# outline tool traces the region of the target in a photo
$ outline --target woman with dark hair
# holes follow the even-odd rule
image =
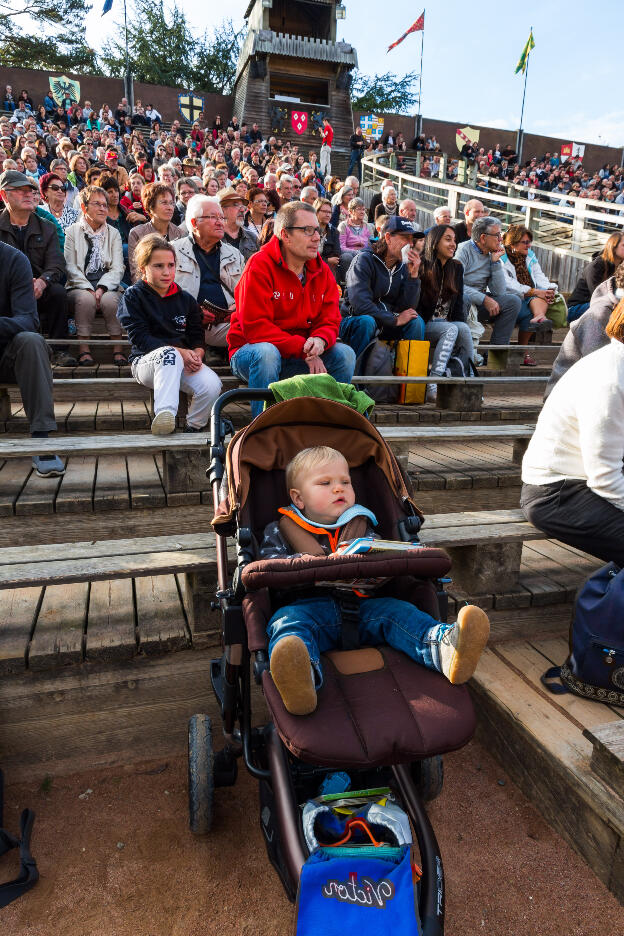
[[[37,108],[37,113],[35,119],[38,127],[43,129],[46,125],[48,119],[45,107],[41,105]]]
[[[144,160],[140,161],[137,168],[139,173],[142,177],[146,183],[154,182],[155,178],[154,170],[151,164],[148,161]]]
[[[275,218],[273,217],[266,220],[262,228],[258,242],[258,248],[260,248],[270,241],[274,233]]]
[[[146,185],[141,192],[141,198],[145,211],[149,218],[148,223],[139,225],[131,230],[128,240],[129,250],[128,258],[131,272],[132,282],[136,282],[139,277],[139,271],[134,262],[134,250],[141,238],[152,233],[157,233],[168,241],[172,241],[184,236],[182,229],[172,223],[172,219],[175,207],[173,188],[161,182]]]
[[[86,187],[87,183],[84,176],[89,168],[88,160],[80,153],[76,153],[71,159],[69,165],[70,171],[68,175],[68,180],[79,192]]]
[[[221,119],[220,115],[216,115],[212,125],[212,138],[216,141],[222,132],[223,130]]]
[[[259,238],[268,213],[271,207],[267,198],[265,191],[257,186],[251,186],[248,191],[247,196],[248,209],[245,215],[244,224],[247,230],[258,238]]]
[[[526,517],[545,534],[602,560],[624,566],[624,475],[622,469],[624,448],[624,300],[620,300],[612,313],[606,328],[609,344],[578,360],[557,382],[542,408],[535,430],[523,460],[521,505]]]
[[[335,277],[338,278],[338,269],[341,257],[340,239],[336,227],[331,223],[332,211],[332,204],[328,199],[318,198],[314,202],[313,207],[317,215],[320,231],[319,253],[322,259],[330,268]]]
[[[19,95],[18,102],[22,100],[25,102],[26,106],[31,112],[34,111],[34,104],[27,90],[22,88]]]
[[[571,322],[579,318],[589,307],[592,294],[596,287],[614,274],[624,258],[624,234],[617,232],[609,237],[601,253],[590,262],[583,270],[569,299],[568,306],[568,321]]]
[[[474,359],[474,348],[470,329],[465,320],[463,296],[463,265],[454,258],[456,247],[455,233],[450,225],[437,225],[430,229],[426,237],[423,257],[420,270],[421,290],[418,311],[425,324],[424,336],[435,350],[431,367],[431,376],[445,376],[449,359],[455,353],[465,366]],[[437,395],[437,385],[429,384],[426,393],[426,402],[435,402]]]
[[[46,209],[51,213],[61,226],[64,232],[71,225],[78,221],[80,216],[80,211],[66,202],[66,187],[64,182],[58,174],[50,172],[40,177],[39,184],[40,192]]]

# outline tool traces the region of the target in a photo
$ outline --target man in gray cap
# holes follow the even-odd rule
[[[245,199],[231,187],[220,190],[216,196],[223,212],[225,229],[223,240],[239,251],[246,262],[258,249],[257,239],[254,234],[244,227],[244,222],[247,205]]]
[[[45,341],[38,331],[38,318],[30,264],[22,252],[0,242],[0,382],[17,383],[33,438],[45,438],[57,428],[54,413],[52,375]],[[56,455],[34,455],[33,466],[40,477],[57,477],[64,474],[65,468],[61,459]]]
[[[0,176],[0,193],[5,209],[0,215],[0,241],[15,248],[25,255],[30,262],[32,281],[38,316],[42,321],[44,331],[53,339],[67,339],[68,300],[66,291],[61,282],[66,270],[64,257],[60,248],[55,226],[34,214],[39,200],[38,188],[34,180],[16,170],[6,170]],[[55,364],[75,365],[75,361],[66,350],[57,350],[54,359]]]
[[[341,320],[340,339],[352,347],[358,358],[377,335],[392,340],[423,340],[425,324],[417,311],[420,294],[419,270],[421,259],[414,242],[424,236],[411,222],[397,215],[386,217],[378,241],[357,252],[346,275],[348,314]]]

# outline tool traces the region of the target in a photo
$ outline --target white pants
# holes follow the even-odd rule
[[[137,382],[154,390],[154,415],[166,409],[176,415],[178,408],[180,390],[192,396],[187,415],[187,423],[190,427],[198,429],[206,426],[209,420],[212,405],[221,392],[221,381],[217,375],[204,364],[199,371],[189,375],[185,373],[183,360],[178,350],[170,346],[164,346],[144,355],[132,363],[132,373]]]
[[[320,149],[320,170],[323,176],[331,175],[331,147],[325,144],[323,144]]]

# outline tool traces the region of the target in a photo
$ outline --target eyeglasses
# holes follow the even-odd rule
[[[313,237],[317,233],[320,237],[321,231],[320,226],[313,226],[290,226],[285,229],[288,230],[299,230],[303,231],[304,235],[309,238]]]
[[[196,221],[209,220],[215,222],[224,222],[224,216],[216,216],[200,216],[196,218]]]
[[[494,233],[489,233],[484,236],[486,236],[496,238],[498,241],[502,240],[502,236],[500,233],[492,234]]]
[[[527,239],[523,239],[519,241],[519,243],[525,245],[529,245],[531,244],[531,240]]]
[[[48,187],[48,191],[60,192],[65,191],[65,186],[63,185],[58,185],[50,184]]]

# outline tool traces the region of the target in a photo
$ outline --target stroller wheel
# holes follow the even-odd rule
[[[205,835],[210,832],[213,818],[214,779],[214,758],[211,723],[210,718],[203,714],[196,714],[189,719],[188,732],[188,793],[190,830],[197,835]]]
[[[444,775],[442,755],[436,755],[411,763],[411,774],[418,793],[421,799],[425,802],[435,799],[442,791]]]

